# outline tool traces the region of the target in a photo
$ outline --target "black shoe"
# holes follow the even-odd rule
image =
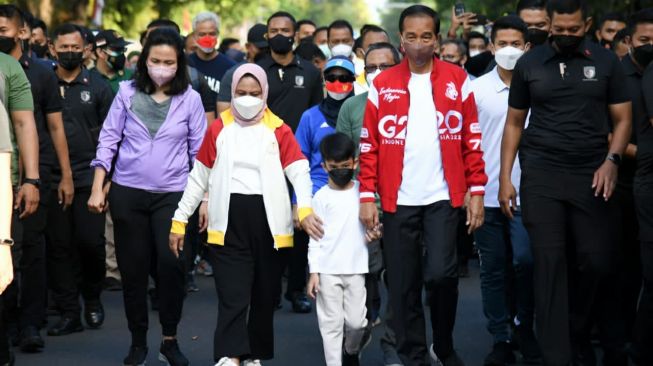
[[[604,350],[603,355],[603,361],[602,366],[628,366],[629,362],[628,361],[628,354],[625,349],[611,350]]]
[[[575,366],[597,366],[597,361],[595,352],[590,342],[586,342],[588,343],[574,345],[573,350],[573,359],[572,364]]]
[[[343,349],[342,358],[342,366],[359,366],[360,364],[359,354],[349,354],[345,351]]]
[[[434,343],[429,348],[429,354],[432,360],[437,364],[444,366],[464,366],[464,362],[460,358],[455,351],[449,355],[445,357],[441,358],[437,355],[434,348]]]
[[[115,278],[111,277],[106,277],[103,284],[104,289],[108,291],[121,291],[122,289],[122,285],[121,281]]]
[[[453,353],[441,360],[441,364],[444,366],[464,366],[464,362],[460,358],[456,352],[454,351]]]
[[[103,323],[105,319],[105,313],[102,304],[97,305],[86,305],[84,313],[84,317],[87,325],[93,329],[98,329]]]
[[[292,300],[292,307],[294,312],[297,313],[310,313],[312,308],[311,302],[308,299],[303,293],[298,293],[300,294],[295,295]]]
[[[84,329],[81,322],[78,318],[62,317],[56,324],[47,331],[48,336],[60,336],[67,335],[71,334],[75,332],[80,332]]]
[[[129,354],[123,361],[124,366],[140,366],[144,365],[147,357],[148,349],[147,347],[137,346],[132,345],[129,350]]]
[[[161,343],[159,356],[159,360],[166,363],[171,366],[189,366],[189,361],[183,354],[180,350],[176,339],[171,340],[165,340]]]
[[[484,366],[503,366],[513,364],[516,362],[515,356],[514,356],[511,345],[507,342],[498,342],[494,344],[492,352],[485,357]]]
[[[44,342],[40,335],[39,331],[36,327],[32,326],[28,326],[20,332],[19,341],[19,346],[21,351],[27,353],[31,353],[40,352],[44,347]]]
[[[15,362],[15,357],[13,353],[11,352],[9,352],[8,355],[8,359],[6,362],[2,363],[0,363],[0,366],[14,366]]]
[[[467,278],[470,276],[469,267],[467,263],[462,263],[464,264],[459,264],[458,271],[458,277],[461,278]]]
[[[149,298],[150,296],[151,310],[154,311],[159,311],[159,300],[157,290],[156,288],[152,288],[148,290]]]
[[[538,364],[541,360],[541,352],[532,328],[521,325],[515,327],[513,335],[513,343],[517,343],[523,359],[523,363],[532,364]]]

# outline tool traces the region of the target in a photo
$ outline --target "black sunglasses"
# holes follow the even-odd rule
[[[325,80],[329,82],[334,82],[338,81],[342,83],[346,83],[353,82],[356,80],[354,76],[350,75],[342,75],[328,74],[326,75],[325,76]]]
[[[376,72],[377,69],[381,71],[383,71],[395,65],[382,64],[377,66],[375,65],[365,66],[364,69],[367,74],[371,74],[375,72]]]

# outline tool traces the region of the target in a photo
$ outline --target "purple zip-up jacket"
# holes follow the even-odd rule
[[[116,153],[117,158],[112,181],[120,185],[153,192],[184,192],[191,164],[199,149],[205,133],[207,123],[200,95],[190,87],[183,93],[172,97],[170,108],[166,118],[154,137],[151,136],[149,130],[131,110],[132,97],[137,91],[132,81],[120,82],[120,87],[101,130],[95,158],[91,163],[91,167],[103,167],[108,173]]]

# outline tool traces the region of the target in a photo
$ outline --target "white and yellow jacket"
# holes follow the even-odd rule
[[[260,172],[265,210],[274,241],[275,248],[293,247],[293,230],[292,213],[286,178],[291,182],[296,194],[300,221],[311,214],[312,184],[309,171],[309,163],[303,155],[291,129],[267,108],[261,121],[267,128],[261,142],[263,146]],[[226,110],[209,128],[198,153],[182,198],[174,215],[171,232],[178,234],[185,234],[185,228],[189,217],[193,214],[203,198],[205,192],[209,192],[208,213],[208,244],[224,245],[229,214],[231,174],[233,167],[235,144],[234,136],[236,123],[231,110]]]

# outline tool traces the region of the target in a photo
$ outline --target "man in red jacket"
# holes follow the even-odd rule
[[[381,73],[370,88],[361,137],[360,175],[361,219],[368,229],[378,228],[379,216],[373,199],[377,191],[382,201],[389,300],[395,314],[394,328],[397,335],[398,352],[404,366],[428,365],[424,313],[421,300],[422,287],[426,285],[435,343],[430,349],[431,357],[439,360],[446,366],[463,364],[454,350],[452,336],[457,304],[457,267],[456,248],[458,209],[467,202],[467,223],[470,233],[482,225],[484,185],[487,181],[482,157],[480,128],[474,98],[465,72],[457,66],[442,62],[433,57],[439,34],[439,19],[436,11],[421,5],[407,7],[401,14],[399,25],[403,47],[408,57],[401,63]]]

